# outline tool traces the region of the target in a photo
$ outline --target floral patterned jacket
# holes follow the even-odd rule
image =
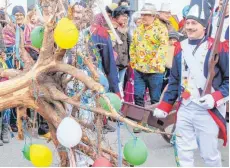
[[[146,73],[164,73],[165,71],[165,58],[168,53],[168,50],[169,40],[167,27],[162,23],[161,23],[159,19],[155,19],[154,23],[148,27],[144,27],[144,24],[137,28],[137,29],[134,33],[132,42],[130,48],[130,63],[132,68],[141,72]]]

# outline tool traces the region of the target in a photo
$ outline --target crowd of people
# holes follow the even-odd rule
[[[218,20],[220,12],[223,7],[223,0],[219,0],[219,4],[217,8],[212,10],[209,5],[202,4],[202,9],[199,14],[195,13],[201,9],[194,9],[199,2],[195,5],[185,6],[182,12],[183,16],[182,20],[178,21],[176,16],[171,14],[170,4],[162,3],[160,10],[157,10],[154,4],[146,3],[140,11],[133,11],[129,9],[130,4],[129,0],[120,0],[119,4],[113,3],[105,7],[105,9],[116,32],[123,44],[119,43],[114,33],[110,30],[107,22],[102,13],[97,14],[93,16],[93,12],[88,10],[85,1],[78,1],[68,5],[68,17],[73,21],[80,32],[80,39],[78,44],[72,49],[66,52],[66,57],[67,63],[75,66],[78,63],[82,62],[81,58],[76,57],[76,50],[84,52],[83,40],[92,42],[90,47],[94,53],[98,66],[107,78],[108,84],[103,86],[110,91],[118,95],[123,101],[135,104],[143,107],[147,104],[155,104],[160,101],[158,107],[153,114],[155,117],[162,118],[166,117],[171,108],[172,104],[179,98],[182,92],[182,105],[178,113],[177,132],[186,138],[179,141],[178,148],[178,154],[183,166],[193,166],[192,150],[196,145],[191,146],[191,142],[195,141],[196,135],[199,139],[199,143],[202,144],[201,153],[207,165],[212,166],[221,166],[221,159],[217,147],[217,134],[219,130],[215,122],[209,123],[211,117],[208,113],[205,116],[201,114],[204,107],[207,110],[213,109],[217,101],[224,97],[228,97],[228,53],[229,28],[228,7],[225,15],[224,24],[221,36],[221,42],[220,59],[213,84],[214,90],[218,90],[211,95],[213,96],[202,97],[204,103],[197,103],[195,98],[200,98],[200,94],[196,89],[198,85],[194,80],[197,76],[192,73],[188,60],[197,62],[197,73],[204,72],[206,77],[208,73],[206,55],[210,54],[210,47],[216,34]],[[22,69],[23,67],[17,54],[17,34],[19,28],[24,32],[24,38],[26,50],[35,61],[39,58],[39,50],[32,46],[30,38],[31,31],[42,23],[38,16],[38,12],[32,8],[26,13],[22,6],[15,6],[12,11],[12,18],[10,23],[4,21],[9,16],[2,10],[0,10],[0,36],[3,40],[0,41],[0,68],[9,68]],[[16,117],[16,109],[7,109],[3,114],[0,144],[9,142],[8,133],[8,123],[14,132],[17,132]],[[49,136],[48,124],[39,115],[39,135]],[[43,20],[47,21],[49,17],[53,12],[48,4],[41,4],[42,10]],[[117,130],[108,124],[107,118],[103,119],[105,133],[110,132]],[[192,54],[193,49],[195,60],[186,57],[187,53]],[[202,123],[207,125],[202,129],[197,123]],[[134,128],[134,133],[141,133],[140,129]],[[201,81],[205,83],[203,77],[198,76]],[[140,122],[138,124],[145,126],[147,124]],[[9,80],[5,78],[0,78],[1,81]],[[198,133],[194,135],[194,128]],[[33,110],[28,109],[28,114]],[[207,143],[207,137],[211,143]],[[197,56],[203,55],[202,59]],[[95,18],[90,22],[91,17]],[[194,115],[189,113],[194,111]],[[208,130],[212,131],[210,134]]]

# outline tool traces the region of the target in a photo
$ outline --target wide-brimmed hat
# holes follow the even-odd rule
[[[145,14],[156,15],[157,14],[157,10],[154,4],[149,3],[145,3],[143,7],[139,13],[141,14]]]
[[[163,3],[162,2],[161,7],[159,11],[160,12],[171,12],[171,4],[169,3]]]

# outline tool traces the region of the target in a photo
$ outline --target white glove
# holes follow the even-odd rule
[[[153,116],[159,118],[166,118],[168,114],[168,113],[164,111],[157,108],[153,111]]]
[[[213,109],[215,105],[215,101],[212,95],[210,94],[208,94],[199,99],[199,105],[205,109],[210,110],[208,109]]]

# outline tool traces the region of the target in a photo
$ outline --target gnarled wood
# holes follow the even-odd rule
[[[66,117],[66,103],[70,104],[74,106],[78,109],[82,109],[89,110],[98,116],[96,124],[98,128],[98,144],[93,143],[90,141],[90,137],[83,136],[82,141],[86,145],[80,144],[77,145],[77,149],[82,151],[93,159],[95,160],[99,155],[106,157],[111,161],[113,165],[117,165],[118,156],[112,150],[104,148],[102,144],[101,131],[102,127],[101,120],[102,116],[107,116],[125,123],[133,127],[137,127],[149,132],[168,135],[167,133],[149,129],[139,125],[118,114],[112,106],[108,98],[104,94],[104,89],[102,85],[98,83],[99,75],[95,66],[89,58],[82,56],[85,64],[93,75],[92,77],[88,76],[81,70],[73,66],[63,63],[63,58],[65,54],[66,50],[55,47],[53,35],[56,24],[53,20],[54,20],[56,14],[54,14],[45,25],[44,35],[42,48],[40,50],[39,57],[36,63],[33,61],[25,50],[23,41],[22,39],[20,47],[21,53],[21,57],[25,65],[24,70],[6,70],[0,69],[0,77],[6,77],[10,79],[0,83],[0,112],[6,109],[17,107],[23,107],[23,112],[18,112],[18,125],[20,126],[20,121],[21,116],[25,116],[25,109],[28,108],[32,109],[39,113],[49,124],[50,131],[52,136],[52,141],[58,149],[60,145],[56,137],[56,130],[64,117]],[[103,97],[109,106],[110,112],[102,109],[97,101],[97,107],[93,108],[81,106],[80,99],[82,95],[86,90],[91,90],[96,96],[96,101]],[[65,93],[69,79],[67,78],[68,74],[72,80],[80,81],[85,84],[85,88],[73,97],[68,97]],[[61,166],[70,166],[70,161],[68,157],[67,151],[59,151],[59,154],[61,162]],[[57,0],[51,0],[54,8],[53,11],[59,11]],[[84,123],[80,121],[78,122],[82,125],[83,133],[85,129],[90,129],[93,127],[84,127]],[[22,140],[23,136],[20,127],[19,136]],[[93,149],[97,148],[99,152],[95,153]],[[124,166],[128,166],[127,162],[123,161]],[[47,0],[42,0],[43,2],[52,3]]]

